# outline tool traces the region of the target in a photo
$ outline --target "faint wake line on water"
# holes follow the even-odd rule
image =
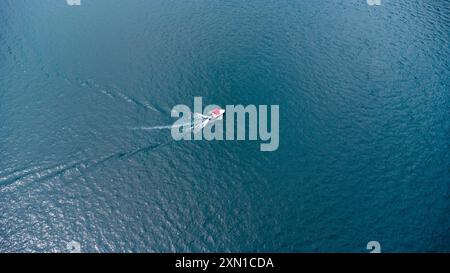
[[[112,89],[116,89],[116,91],[108,91],[108,88],[104,88],[100,85],[96,83],[92,80],[87,80],[78,85],[83,86],[88,86],[88,87],[98,91],[102,94],[105,94],[112,98],[119,98],[127,102],[128,103],[150,110],[154,111],[159,112],[157,109],[151,106],[146,103],[139,102],[139,101],[117,90],[118,88],[113,86]]]
[[[92,160],[87,159],[69,162],[70,163],[62,163],[46,166],[35,166],[22,168],[18,171],[14,171],[2,177],[0,175],[0,192],[11,191],[16,187],[28,183],[36,183],[47,180],[60,175],[64,175],[68,172],[74,169],[79,174],[68,178],[73,179],[84,176],[88,171],[92,170],[101,165],[114,159],[125,158],[131,157],[141,152],[154,150],[155,149],[166,145],[172,142],[170,139],[168,142],[153,144],[126,152],[118,152]]]
[[[54,164],[46,167],[40,166],[36,166],[20,168],[20,170],[10,172],[10,173],[4,175],[4,176],[0,177],[0,186],[3,185],[8,185],[13,183],[21,179],[26,178],[30,176],[42,173],[44,173],[51,170],[51,169],[55,169],[59,168],[63,164]]]
[[[52,74],[62,79],[72,85],[82,87],[87,87],[93,89],[99,93],[115,99],[119,98],[123,100],[128,103],[150,110],[157,112],[162,112],[146,102],[141,102],[121,92],[120,92],[119,88],[113,85],[111,88],[107,88],[97,83],[92,79],[83,80],[76,77],[72,78],[66,74],[58,71],[54,73],[49,72],[46,66],[44,64],[41,68],[41,71],[45,73],[48,77]],[[117,89],[114,91],[110,91],[110,89]]]
[[[54,164],[46,167],[33,167],[29,168],[27,172],[23,173],[13,173],[7,176],[0,180],[0,190],[3,191],[2,187],[6,187],[13,184],[18,185],[28,182],[27,181],[33,182],[37,182],[45,180],[63,174],[68,171],[75,168],[79,171],[78,166],[81,166],[86,163],[86,160],[82,161],[76,161],[69,163]]]
[[[119,88],[115,86],[110,87],[112,88],[107,88],[97,83],[91,79],[85,80],[81,80],[77,78],[73,79],[70,78],[66,75],[62,75],[58,74],[60,76],[70,84],[75,85],[82,87],[87,87],[92,89],[98,92],[103,95],[105,95],[111,98],[115,98],[115,99],[119,98],[126,102],[134,105],[140,107],[157,112],[161,112],[159,110],[145,102],[141,102],[123,93],[118,90]],[[111,89],[116,89],[112,92]]]

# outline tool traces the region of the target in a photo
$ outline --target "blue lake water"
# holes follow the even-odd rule
[[[0,6],[0,252],[67,252],[66,242],[77,241],[84,252],[367,252],[366,243],[374,240],[380,242],[383,252],[450,252],[450,2],[443,0],[420,1],[400,0],[382,0],[381,6],[369,6],[365,0],[303,1],[265,0],[261,1],[83,0],[80,6],[68,6],[65,1],[2,0]],[[192,105],[194,96],[203,96],[204,104],[233,105],[280,105],[280,147],[275,152],[260,152],[260,141],[173,141],[169,130],[130,130],[130,127],[165,125],[175,122],[170,116],[172,107],[178,104]]]

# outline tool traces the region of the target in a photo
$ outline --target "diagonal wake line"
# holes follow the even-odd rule
[[[186,126],[187,127],[192,127],[192,122],[188,123],[174,125],[170,125],[152,126],[145,126],[133,127],[129,127],[130,130],[156,130],[169,129],[182,127]]]
[[[149,126],[127,127],[131,130],[159,130],[177,128],[184,127],[186,128],[188,132],[192,130],[195,132],[205,127],[211,120],[212,119],[208,116],[203,115],[198,113],[193,113],[193,120],[190,122],[179,124],[168,125],[150,126]]]
[[[172,140],[161,143],[156,143],[143,147],[126,152],[117,152],[93,161],[88,159],[76,161],[69,163],[61,163],[42,168],[38,168],[34,171],[29,171],[21,175],[11,174],[7,177],[3,177],[0,180],[0,192],[9,191],[20,185],[44,181],[61,175],[66,175],[66,173],[74,169],[78,171],[80,174],[70,177],[70,179],[78,178],[83,176],[94,169],[114,159],[127,158],[134,156],[139,153],[153,150],[173,142]]]

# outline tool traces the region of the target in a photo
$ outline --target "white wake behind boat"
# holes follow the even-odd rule
[[[223,115],[225,112],[225,110],[220,108],[221,107],[217,107],[212,110],[212,111],[207,114],[209,115],[203,115],[198,113],[194,113],[194,124],[193,128],[195,133],[199,131],[207,125],[208,123],[213,122],[216,120],[221,120],[223,119]]]

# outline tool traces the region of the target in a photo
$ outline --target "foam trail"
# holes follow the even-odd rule
[[[186,126],[192,127],[192,123],[184,123],[186,124],[169,125],[157,126],[147,127],[149,126],[132,127],[129,129],[134,130],[159,130],[168,129],[177,128],[181,127]]]
[[[188,123],[173,125],[165,125],[159,126],[145,127],[147,126],[133,127],[132,127],[128,129],[135,130],[159,130],[176,128],[183,127],[187,127],[188,131],[193,130],[194,128],[194,132],[196,132],[206,126],[210,120],[210,117],[208,116],[197,113],[192,113],[193,121],[192,121]]]

